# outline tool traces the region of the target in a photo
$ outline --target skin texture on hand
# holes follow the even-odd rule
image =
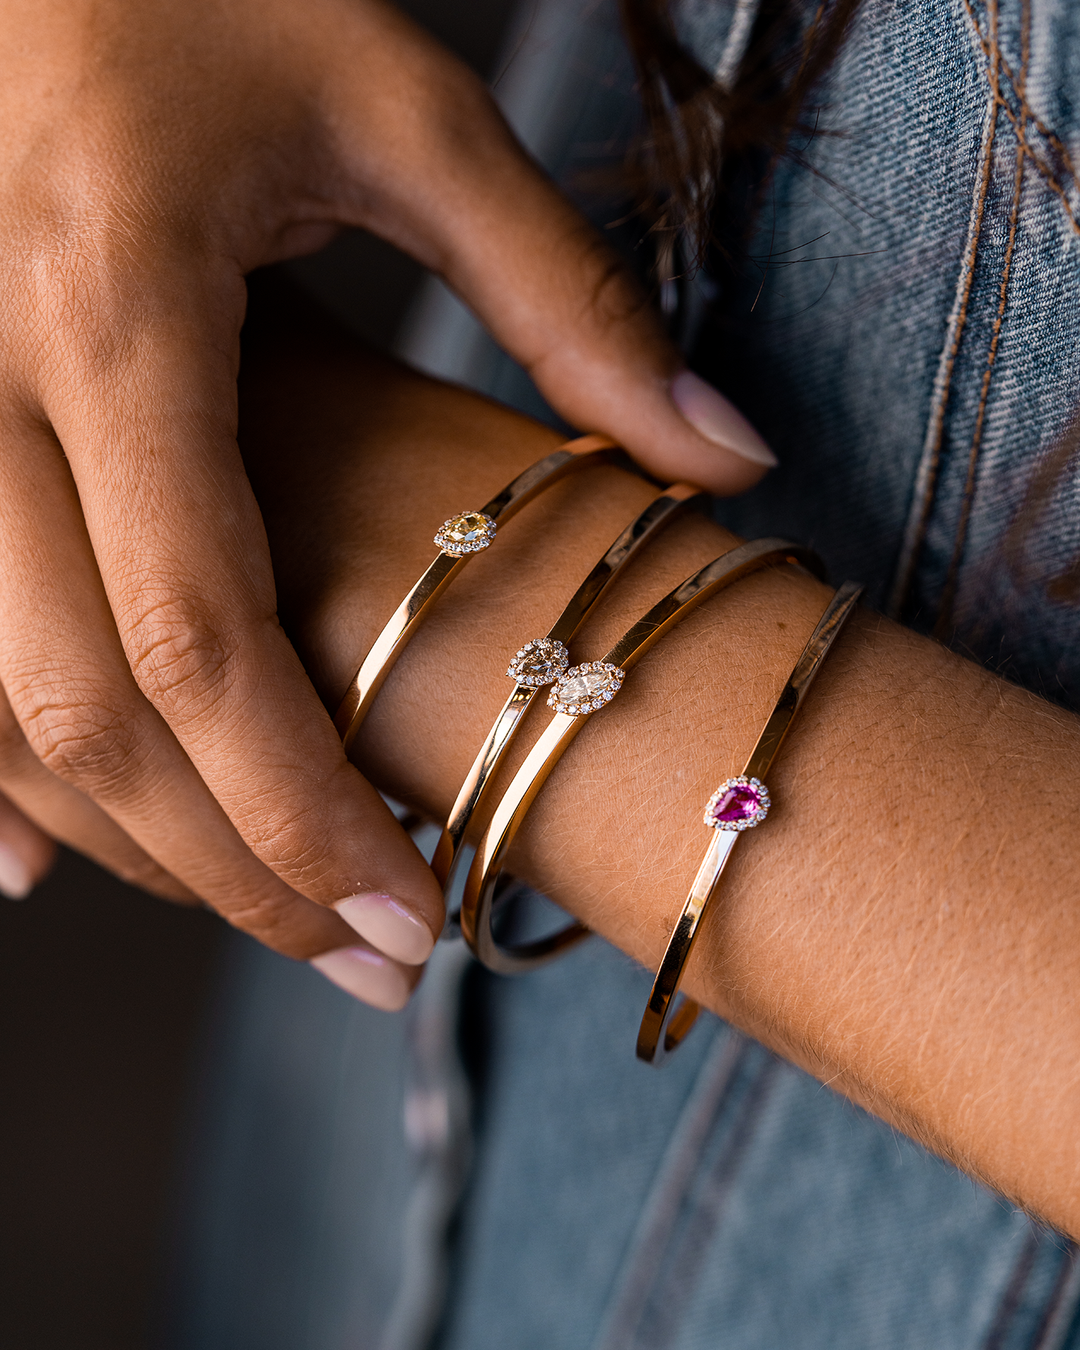
[[[352,931],[331,907],[352,896],[385,895],[435,935],[441,926],[441,897],[420,857],[373,789],[344,758],[330,722],[281,627],[264,527],[236,445],[236,376],[248,270],[320,246],[343,226],[367,226],[440,272],[522,362],[569,421],[617,436],[662,475],[694,477],[720,491],[737,491],[759,478],[769,457],[743,418],[691,385],[685,416],[670,391],[680,363],[635,287],[601,241],[518,149],[481,83],[387,3],[362,0],[0,0],[0,270],[6,305],[0,328],[0,571],[1,760],[11,801],[27,822],[0,835],[38,876],[49,851],[33,822],[167,896],[206,899],[234,922],[287,954],[306,957],[340,944]],[[387,908],[353,906],[356,923],[385,935]]]
[[[1080,719],[999,680],[926,639],[862,612],[840,639],[770,777],[770,820],[744,840],[704,926],[685,984],[707,1006],[1068,1232],[1080,1235],[1080,1163],[1075,1146],[1080,1054],[1080,919],[1075,902],[1080,794]],[[430,533],[447,514],[470,507],[557,441],[548,431],[478,398],[408,373],[351,346],[309,336],[253,351],[244,379],[243,446],[266,518],[281,589],[283,617],[328,705],[333,706],[374,634],[431,556]],[[700,811],[716,784],[738,770],[829,595],[819,584],[786,568],[749,578],[688,616],[634,671],[616,700],[588,725],[549,779],[520,832],[511,867],[643,964],[654,970],[707,842]],[[371,778],[437,819],[443,817],[506,691],[506,655],[545,629],[607,544],[651,495],[647,483],[605,468],[533,502],[454,585],[422,627],[380,694],[357,745]],[[690,519],[670,529],[625,573],[574,646],[572,660],[594,659],[660,596],[734,541],[705,519]],[[1021,832],[1009,811],[1018,782],[1048,785]],[[502,780],[506,782],[550,714],[533,708]],[[632,1055],[636,1026],[626,1027],[626,1054]]]

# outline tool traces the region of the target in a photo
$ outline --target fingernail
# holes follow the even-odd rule
[[[670,382],[670,397],[684,418],[705,438],[728,449],[752,462],[774,468],[779,461],[755,430],[737,409],[713,387],[691,371],[685,369]]]
[[[347,898],[335,906],[336,911],[353,929],[380,951],[397,960],[410,965],[422,964],[430,955],[434,946],[434,938],[428,926],[400,901],[387,893],[369,892]]]
[[[354,997],[367,1004],[386,1011],[398,1011],[407,1004],[412,988],[412,981],[404,969],[391,959],[365,946],[354,946],[336,950],[311,958],[309,963],[327,978]]]
[[[34,879],[28,867],[15,851],[0,841],[0,892],[10,900],[21,901],[29,895],[34,886]]]

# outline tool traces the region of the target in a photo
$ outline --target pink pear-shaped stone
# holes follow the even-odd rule
[[[726,790],[712,809],[711,814],[718,822],[733,823],[755,817],[761,805],[761,795],[758,789],[750,785],[733,785]]]

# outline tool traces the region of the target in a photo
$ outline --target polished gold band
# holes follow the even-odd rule
[[[525,713],[542,687],[553,682],[569,662],[566,648],[619,573],[663,529],[704,494],[692,485],[678,483],[657,496],[622,532],[583,581],[545,637],[531,641],[518,651],[507,673],[511,678],[521,675],[493,725],[458,794],[430,864],[445,894],[448,916],[447,936],[453,936],[457,924],[461,885],[473,856],[469,827],[479,811]],[[530,656],[535,674],[527,670]]]
[[[625,456],[606,436],[590,435],[569,442],[525,470],[478,512],[465,514],[446,522],[435,537],[441,551],[388,620],[349,685],[335,716],[335,725],[348,755],[363,720],[385,679],[422,620],[457,573],[475,554],[490,545],[497,525],[508,520],[543,491],[576,472],[607,463],[627,463]],[[477,539],[456,544],[447,534],[447,526],[466,519],[477,521]]]
[[[506,974],[522,972],[550,960],[589,932],[577,922],[541,940],[513,947],[499,945],[491,931],[493,901],[504,858],[528,810],[550,773],[591,715],[616,695],[624,676],[670,628],[710,596],[755,571],[773,564],[794,563],[820,576],[822,568],[815,554],[785,540],[770,538],[745,543],[714,560],[666,595],[622,637],[602,661],[575,668],[559,679],[548,700],[557,713],[537,741],[498,804],[480,840],[465,883],[461,912],[461,930],[472,951],[489,969]],[[572,689],[569,699],[562,695]]]
[[[657,1065],[678,1045],[694,1023],[700,1007],[688,997],[675,1004],[677,991],[707,906],[715,892],[734,846],[748,822],[716,828],[661,962],[638,1033],[637,1058]],[[754,785],[754,795],[768,807],[769,798],[763,782],[804,699],[831,646],[854,609],[863,588],[847,582],[837,590],[810,637],[769,718],[740,776],[725,783]]]

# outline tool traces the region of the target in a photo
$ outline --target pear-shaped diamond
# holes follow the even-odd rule
[[[466,512],[444,521],[433,541],[445,552],[455,556],[477,551],[489,546],[496,533],[496,523],[488,515],[478,512]]]
[[[567,669],[569,658],[568,650],[562,642],[547,638],[540,638],[528,642],[516,653],[507,670],[507,675],[521,684],[533,687],[540,687],[553,681]]]

